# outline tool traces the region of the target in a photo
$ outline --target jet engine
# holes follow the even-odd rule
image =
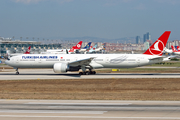
[[[54,72],[57,73],[64,73],[68,71],[69,70],[69,66],[65,63],[55,63],[53,67]]]

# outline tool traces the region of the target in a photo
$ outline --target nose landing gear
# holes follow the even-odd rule
[[[18,68],[16,68],[16,75],[19,75]]]

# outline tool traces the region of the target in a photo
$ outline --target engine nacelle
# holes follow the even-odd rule
[[[55,63],[53,67],[54,72],[57,73],[63,73],[67,72],[69,67],[68,66],[67,64],[63,63]]]

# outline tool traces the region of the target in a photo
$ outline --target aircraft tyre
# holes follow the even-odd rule
[[[87,70],[86,75],[90,75],[91,73],[92,72],[88,71]]]
[[[79,75],[87,75],[96,74],[96,72],[94,71],[87,71],[85,72],[79,72]]]
[[[96,71],[92,71],[92,74],[96,74]]]
[[[18,68],[16,68],[16,75],[19,75]]]
[[[79,72],[79,75],[83,75],[83,72]]]

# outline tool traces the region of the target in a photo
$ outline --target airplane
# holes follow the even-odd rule
[[[74,46],[70,49],[55,49],[51,50],[53,49],[49,50],[46,50],[46,52],[42,52],[39,54],[68,54],[75,53],[75,49],[76,50],[81,48],[82,41],[81,41],[75,46]]]
[[[14,57],[12,56],[17,56],[23,54],[30,54],[30,52],[31,46],[29,46],[26,52],[22,53],[15,53],[11,54],[9,50],[7,50],[7,58]]]
[[[180,51],[180,47],[179,46],[175,46],[175,48],[178,50],[176,51]]]
[[[89,51],[88,49],[88,53],[92,53],[96,51],[95,50],[97,47],[97,42]]]
[[[72,47],[68,52],[68,53],[72,54],[70,53],[75,53],[77,49],[78,50],[81,48],[82,42],[81,40],[77,45]]]
[[[90,49],[91,43],[93,42],[89,42],[85,47],[77,51],[81,52],[84,52]]]
[[[65,73],[69,71],[78,71],[81,69],[83,71],[78,73],[81,75],[97,74],[96,73],[93,69],[106,68],[131,68],[143,66],[161,62],[164,61],[168,61],[172,58],[166,56],[162,56],[164,48],[170,35],[171,31],[165,31],[150,47],[145,53],[141,54],[57,54],[59,55],[53,54],[48,54],[44,55],[40,54],[25,54],[13,57],[8,60],[5,61],[5,64],[11,66],[16,69],[16,74],[19,75],[18,68],[51,68],[53,69],[55,73]]]
[[[68,54],[68,50],[66,49],[57,49],[53,50],[46,50],[46,52],[42,52],[39,54]]]
[[[165,47],[163,52],[166,53],[172,54],[171,53],[173,52],[172,49],[168,49]]]
[[[180,51],[177,51],[175,47],[172,45],[171,46],[172,50],[175,55],[180,55]]]
[[[100,47],[95,49],[95,52],[99,52],[104,49],[106,48],[103,46]]]

